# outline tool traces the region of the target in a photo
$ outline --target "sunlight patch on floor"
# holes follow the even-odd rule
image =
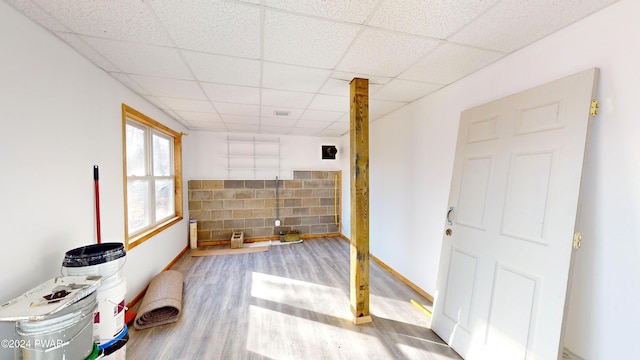
[[[321,322],[307,319],[252,305],[249,310],[249,323],[258,325],[249,327],[247,337],[247,350],[267,358],[276,359],[320,359],[333,357],[338,353],[344,355],[339,358],[350,359],[362,359],[389,358],[388,351],[376,337],[355,331],[325,324]],[[323,334],[322,338],[318,338],[316,334]],[[312,337],[315,341],[308,341]]]
[[[431,319],[413,305],[410,301],[411,299],[402,300],[370,294],[370,310],[373,315],[404,323],[427,328],[430,328],[431,323]]]
[[[252,277],[251,296],[253,297],[308,310],[330,316],[351,320],[352,316],[349,306],[349,297],[340,289],[332,287],[261,273],[253,272]],[[336,303],[335,298],[345,298],[344,304]]]

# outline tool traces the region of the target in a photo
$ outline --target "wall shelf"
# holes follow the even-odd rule
[[[260,176],[261,179],[274,178],[280,175],[281,170],[280,165],[280,139],[261,139],[254,136],[250,138],[233,138],[228,136],[226,141],[227,145],[227,153],[225,157],[227,160],[227,174],[229,179],[241,179],[252,178],[256,179]]]

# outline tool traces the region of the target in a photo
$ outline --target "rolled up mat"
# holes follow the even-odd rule
[[[141,304],[134,322],[135,329],[143,329],[155,326],[172,323],[177,321],[181,311],[183,287],[183,274],[174,270],[167,270],[160,273],[154,277],[148,287]]]

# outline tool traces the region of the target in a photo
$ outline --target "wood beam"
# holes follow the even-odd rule
[[[369,307],[369,179],[369,140],[368,79],[354,78],[350,84],[350,147],[351,191],[351,232],[350,255],[350,300],[351,310],[354,317],[353,323],[357,325],[371,322]]]

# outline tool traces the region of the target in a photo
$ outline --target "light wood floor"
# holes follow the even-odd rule
[[[370,267],[370,309],[373,320],[371,324],[356,326],[351,323],[352,317],[349,307],[349,244],[340,238],[307,239],[303,244],[272,246],[268,252],[205,257],[191,257],[188,252],[172,267],[185,275],[182,316],[177,323],[143,330],[130,329],[130,338],[126,349],[127,359],[346,359],[424,359],[428,360],[462,359],[430,330],[430,318],[410,303],[411,298],[427,306],[432,304],[371,260]]]

